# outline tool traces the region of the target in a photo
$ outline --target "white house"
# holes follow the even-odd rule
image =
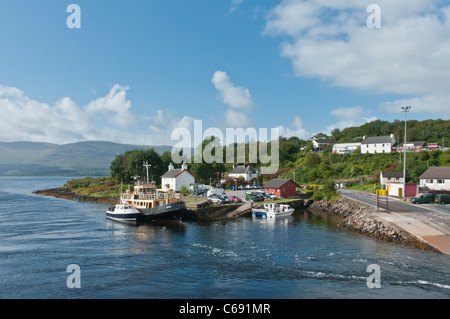
[[[384,136],[370,137],[364,138],[362,142],[361,143],[361,153],[368,153],[372,154],[381,153],[389,153],[392,151],[392,147],[394,146],[396,142],[394,137],[394,133],[389,136]]]
[[[345,154],[352,153],[356,150],[361,147],[361,143],[338,143],[333,145],[333,153],[340,154]]]
[[[321,150],[325,149],[328,145],[333,145],[337,142],[335,140],[325,139],[319,138],[321,139],[314,139],[312,140],[313,148],[316,150]]]
[[[243,164],[245,165],[233,165],[233,169],[228,173],[228,178],[237,178],[242,177],[247,181],[252,181],[260,176],[260,172],[254,168],[249,165]]]
[[[439,167],[429,167],[419,178],[421,188],[427,186],[431,191],[450,191],[450,166],[441,166]]]
[[[380,174],[380,183],[382,186],[387,184],[388,183],[403,183],[403,172],[399,171],[382,171]]]
[[[183,163],[180,169],[175,169],[172,163],[170,163],[168,171],[161,176],[162,180],[162,188],[166,188],[175,191],[180,191],[183,186],[190,190],[190,185],[195,183],[195,177],[192,173],[187,170],[187,164]]]

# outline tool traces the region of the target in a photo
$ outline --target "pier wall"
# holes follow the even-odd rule
[[[370,206],[343,196],[338,196],[340,197],[331,203],[325,200],[315,201],[309,208],[321,211],[334,216],[341,217],[341,221],[339,225],[353,232],[359,233],[371,237],[391,242],[414,246],[422,249],[431,250],[436,250],[408,232],[388,221],[377,217],[375,208]]]

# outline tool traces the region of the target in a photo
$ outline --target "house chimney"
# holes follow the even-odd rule
[[[181,167],[182,170],[187,170],[187,165],[184,161]]]
[[[366,135],[364,135],[363,138],[364,141],[366,139]]]
[[[170,172],[172,169],[173,171],[174,167],[172,163],[171,162],[168,168]]]
[[[394,134],[390,134],[390,138],[394,139],[395,138]]]

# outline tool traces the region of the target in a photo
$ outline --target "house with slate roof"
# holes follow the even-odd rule
[[[403,172],[399,171],[382,171],[380,174],[380,184],[383,186],[387,184],[388,183],[403,183]]]
[[[419,178],[421,188],[422,187],[428,187],[432,191],[450,191],[450,166],[440,166],[438,167],[429,167]]]
[[[393,147],[396,143],[394,136],[394,134],[389,135],[391,136],[382,136],[370,137],[364,138],[362,142],[361,143],[361,153],[368,153],[372,154],[381,153],[389,153],[391,152]]]
[[[187,164],[183,163],[180,169],[175,169],[171,162],[168,168],[168,171],[161,176],[162,182],[162,188],[166,188],[175,191],[180,191],[183,186],[190,190],[190,185],[195,183],[195,177],[187,168]]]
[[[249,165],[245,164],[243,165],[233,165],[233,169],[229,172],[227,177],[230,178],[236,178],[243,177],[247,182],[252,181],[256,179],[260,176],[260,172],[254,168]]]

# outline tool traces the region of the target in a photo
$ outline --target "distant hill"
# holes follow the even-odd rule
[[[172,146],[150,146],[122,144],[100,141],[87,141],[61,145],[48,143],[30,142],[0,142],[0,176],[108,176],[110,173],[110,164],[116,155],[132,149],[142,149],[153,148],[157,153],[161,154],[172,149]]]

